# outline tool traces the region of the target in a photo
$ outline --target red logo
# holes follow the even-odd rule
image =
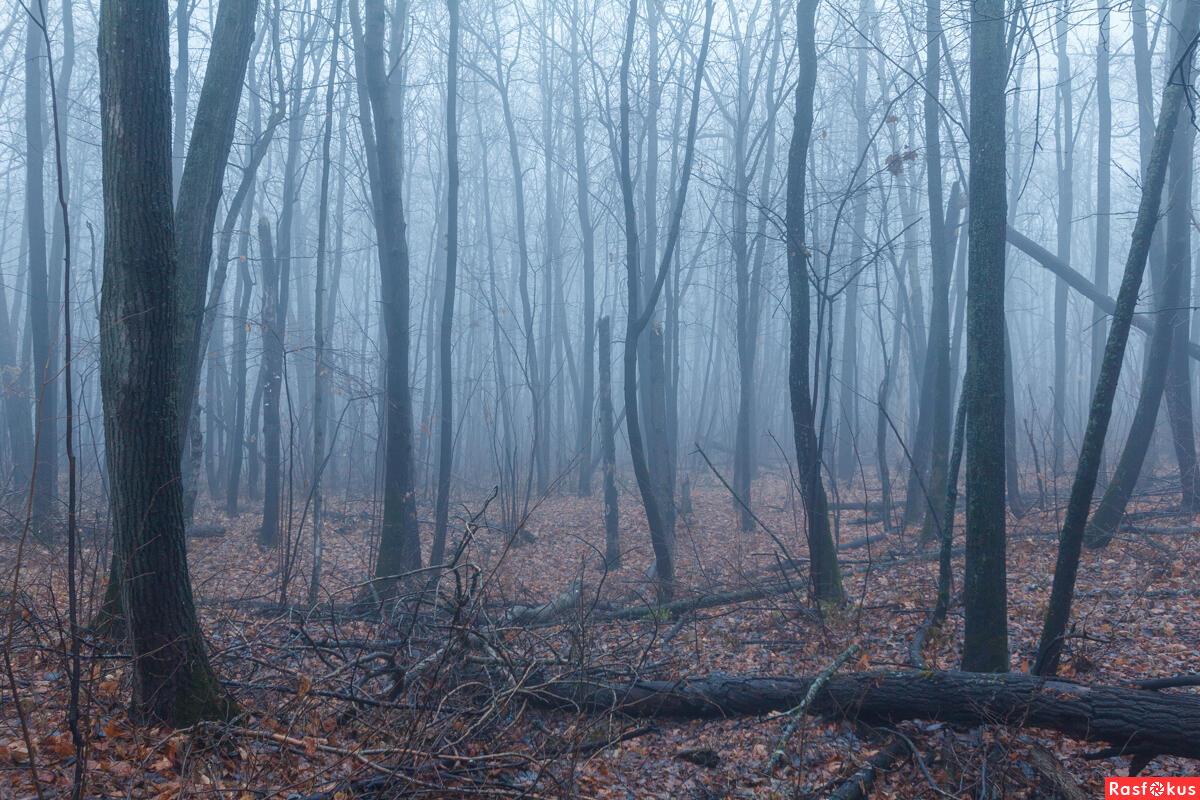
[[[1196,798],[1200,800],[1200,777],[1180,777],[1141,776],[1137,777],[1105,777],[1105,800],[1114,800],[1118,798],[1141,798],[1145,800],[1169,800],[1173,798]]]

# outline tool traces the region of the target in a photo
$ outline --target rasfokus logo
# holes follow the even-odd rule
[[[1143,777],[1111,777],[1105,779],[1105,800],[1117,798],[1145,798],[1152,800],[1174,798],[1200,798],[1200,777],[1170,777],[1147,776]]]

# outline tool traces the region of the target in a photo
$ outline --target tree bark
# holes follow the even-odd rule
[[[99,52],[105,223],[104,274],[101,303],[101,375],[111,505],[116,547],[123,564],[121,590],[133,654],[133,716],[179,726],[228,715],[232,709],[209,664],[195,611],[188,573],[180,481],[179,410],[180,377],[171,345],[185,321],[179,318],[174,293],[179,260],[172,225],[168,21],[166,3],[103,0],[100,13]]]
[[[1005,415],[1004,308],[1006,190],[1005,135],[1005,91],[1008,59],[1005,38],[1005,5],[1003,0],[976,0],[971,7],[970,46],[970,93],[969,280],[967,314],[967,369],[964,384],[966,411],[966,553],[963,591],[965,611],[963,669],[985,672],[1005,672],[1008,668],[1004,419]]]
[[[1190,695],[1104,685],[1088,685],[1018,673],[1000,675],[964,672],[924,671],[873,671],[833,676],[819,689],[805,713],[878,725],[917,719],[969,726],[999,724],[1054,731],[1075,739],[1112,745],[1115,755],[1168,755],[1200,759],[1200,699]],[[545,706],[600,712],[617,712],[631,716],[698,720],[760,715],[794,709],[808,693],[814,677],[749,677],[713,675],[704,678],[664,681],[639,681],[621,685],[565,680],[550,681],[528,691],[532,699]]]

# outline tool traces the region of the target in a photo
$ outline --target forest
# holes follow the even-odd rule
[[[1193,208],[1200,0],[14,0],[0,9],[0,740],[0,798],[594,798],[965,799],[1157,796],[1200,763],[1200,496],[1196,412],[1200,407],[1200,289],[1192,274],[1200,224]]]

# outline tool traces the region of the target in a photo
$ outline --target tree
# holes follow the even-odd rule
[[[47,535],[55,504],[58,466],[58,381],[56,376],[54,345],[51,336],[52,314],[49,296],[44,187],[45,147],[43,130],[45,123],[43,66],[45,55],[42,27],[45,23],[41,11],[30,8],[27,20],[27,34],[25,55],[26,223],[28,234],[28,315],[33,353],[33,382],[35,397],[35,423],[33,444],[32,529],[39,535]]]
[[[448,523],[450,487],[452,470],[454,426],[453,409],[452,340],[458,250],[459,180],[457,110],[459,30],[459,0],[446,0],[449,17],[449,40],[447,52],[446,131],[448,177],[447,192],[447,234],[445,275],[438,348],[438,365],[440,409],[438,416],[438,432],[439,440],[437,490],[435,502],[435,524],[430,563],[435,566],[440,565],[444,559]]]
[[[335,0],[334,20],[332,24],[333,41],[330,59],[328,85],[326,89],[324,130],[322,136],[322,162],[318,217],[318,228],[314,304],[313,450],[313,478],[312,489],[313,539],[311,576],[307,601],[311,606],[318,602],[324,549],[323,536],[323,509],[322,478],[328,457],[325,439],[326,417],[326,372],[327,368],[326,271],[328,236],[328,208],[334,105],[336,91],[342,5],[342,0]]]
[[[352,21],[355,27],[356,56],[361,62],[369,107],[360,108],[363,126],[372,133],[374,170],[370,174],[380,269],[382,323],[386,334],[383,522],[375,571],[377,590],[388,596],[393,590],[395,577],[419,568],[422,560],[416,512],[413,459],[412,399],[409,381],[409,343],[410,313],[409,258],[401,181],[402,170],[399,139],[400,119],[392,82],[400,80],[387,66],[384,50],[385,12],[383,0],[364,0],[364,19],[358,22],[358,0],[352,0]],[[398,55],[403,43],[392,41]]]
[[[178,270],[171,197],[171,171],[168,13],[165,0],[103,0],[100,11],[99,52],[105,226],[104,277],[101,298],[101,382],[115,548],[123,564],[121,589],[133,658],[133,713],[136,718],[182,726],[227,715],[232,709],[210,666],[195,611],[188,572],[182,502],[177,394],[181,389],[178,365],[172,354],[172,342],[182,323],[172,293]]]
[[[615,480],[615,426],[612,399],[611,377],[612,373],[611,358],[611,322],[609,316],[602,316],[598,322],[599,334],[599,391],[604,509],[605,539],[605,563],[610,570],[620,567],[621,557],[619,537],[619,516],[618,495]]]
[[[1084,540],[1091,548],[1107,545],[1115,534],[1142,470],[1171,370],[1172,354],[1178,339],[1187,337],[1186,315],[1180,313],[1178,298],[1182,296],[1190,269],[1189,241],[1191,184],[1191,162],[1194,139],[1189,125],[1184,132],[1175,131],[1174,119],[1165,119],[1160,115],[1167,107],[1167,96],[1164,89],[1163,105],[1155,131],[1154,147],[1158,146],[1159,128],[1165,124],[1173,128],[1166,158],[1170,173],[1163,178],[1168,192],[1165,268],[1155,292],[1155,321],[1137,405],[1130,428],[1110,481],[1088,525]],[[1186,421],[1179,418],[1180,407],[1170,415],[1183,487],[1183,506],[1193,507],[1196,476],[1189,401],[1176,399],[1175,404],[1184,406],[1188,412]],[[1177,86],[1185,95],[1192,82],[1191,68],[1192,44],[1173,35],[1168,62],[1167,88]],[[1175,19],[1182,21],[1177,30],[1192,30],[1183,25],[1186,8],[1174,8]],[[1153,149],[1145,172],[1151,177],[1155,170]],[[1175,369],[1183,372],[1183,382],[1187,384],[1187,368],[1185,359]],[[1151,228],[1151,258],[1156,237]]]
[[[581,93],[580,57],[578,44],[580,21],[578,2],[574,2],[571,26],[571,106],[577,192],[576,201],[581,241],[583,277],[583,315],[580,359],[581,389],[578,401],[578,415],[577,428],[579,458],[578,495],[590,497],[592,475],[594,470],[592,454],[594,435],[596,322],[595,317],[595,259],[594,228],[591,215],[589,167],[586,150],[585,123]]]
[[[643,435],[638,387],[639,339],[650,323],[667,276],[678,240],[695,150],[701,88],[710,42],[715,0],[706,0],[703,38],[695,68],[681,178],[661,260],[643,304],[640,285],[645,282],[639,262],[640,252],[630,149],[630,72],[637,18],[637,0],[630,0],[620,70],[620,120],[618,170],[623,204],[626,251],[627,318],[623,364],[625,412],[632,461],[647,520],[654,555],[657,598],[660,603],[670,603],[674,593],[673,532],[673,510],[665,508],[661,476],[656,480],[651,473],[646,440]],[[661,333],[651,334],[661,344]],[[650,260],[646,267],[654,269],[654,261]],[[665,468],[664,462],[658,460],[659,469]],[[650,412],[652,422],[657,416]],[[660,348],[657,357],[663,356]]]
[[[1038,674],[1053,675],[1057,670],[1071,609],[1080,555],[1103,448],[1124,358],[1124,352],[1156,225],[1169,161],[1172,157],[1178,117],[1186,95],[1186,86],[1190,79],[1193,50],[1189,43],[1181,52],[1177,44],[1190,41],[1200,25],[1200,4],[1187,3],[1175,35],[1177,57],[1164,90],[1161,108],[1143,182],[1143,190],[1117,302],[1112,318],[1099,377],[1094,388],[1087,427],[1060,537],[1054,577],[1034,669]],[[1171,336],[1160,316],[1151,344],[1151,359],[1162,356],[1163,348],[1169,347]],[[1144,406],[1140,398],[1133,425],[1139,425]]]
[[[797,464],[797,479],[805,512],[813,597],[820,602],[841,603],[844,597],[836,550],[829,527],[828,503],[821,475],[821,461],[809,380],[810,326],[809,247],[806,240],[805,201],[807,157],[814,124],[813,101],[816,83],[817,56],[815,40],[815,14],[818,0],[800,0],[797,4],[797,46],[799,54],[799,78],[796,88],[793,130],[788,159],[785,226],[790,307],[788,384]]]
[[[970,73],[969,228],[967,324],[967,364],[964,387],[966,408],[966,547],[964,581],[965,620],[962,669],[972,671],[1001,672],[1008,671],[1004,430],[1005,410],[1005,368],[1003,343],[1005,339],[1004,309],[1005,225],[1006,214],[1005,97],[1008,58],[1005,37],[1005,10],[1003,0],[976,0],[971,6],[970,31]]]

